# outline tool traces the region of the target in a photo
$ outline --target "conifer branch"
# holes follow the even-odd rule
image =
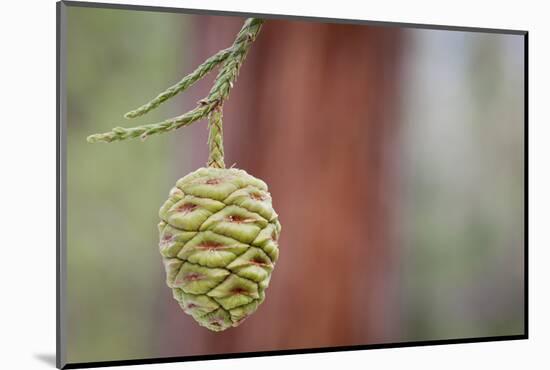
[[[218,65],[223,63],[214,84],[207,97],[201,100],[195,108],[184,114],[161,122],[143,125],[131,128],[116,127],[108,132],[91,135],[86,140],[91,143],[120,141],[138,137],[145,139],[151,135],[171,131],[208,117],[215,108],[222,106],[224,100],[228,98],[231,89],[238,76],[239,70],[253,42],[256,38],[263,23],[263,19],[249,18],[245,22],[231,47],[220,51],[205,61],[190,74],[146,104],[126,114],[127,119],[140,116],[156,108],[162,103],[188,88]],[[217,141],[222,142],[221,137]],[[221,128],[218,134],[221,135]]]

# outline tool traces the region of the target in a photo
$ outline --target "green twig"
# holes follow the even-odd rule
[[[239,72],[241,66],[253,41],[257,36],[263,23],[263,19],[249,18],[245,22],[231,47],[223,50],[208,59],[189,75],[185,77],[177,84],[171,87],[150,102],[135,110],[127,113],[126,117],[136,117],[144,114],[159,106],[160,104],[184,90],[200,79],[217,65],[223,63],[214,84],[207,97],[201,100],[194,109],[180,116],[156,123],[148,124],[132,128],[117,127],[105,133],[90,135],[87,139],[90,143],[119,141],[139,137],[144,139],[151,135],[170,131],[190,124],[200,119],[207,118],[214,109],[219,107],[220,112],[217,132],[212,140],[218,143],[217,147],[222,151],[221,163],[223,163],[223,146],[221,134],[221,108],[223,101],[227,99]]]
[[[144,141],[148,136],[159,133],[168,132],[190,124],[205,117],[215,106],[215,104],[203,104],[198,106],[194,109],[180,116],[165,120],[161,122],[143,125],[132,128],[115,127],[110,131],[105,133],[90,135],[86,140],[91,143],[120,141],[128,139],[140,137]]]
[[[190,74],[186,76],[176,84],[170,87],[155,98],[149,102],[136,109],[125,114],[125,118],[135,118],[143,115],[156,108],[162,103],[188,88],[207,74],[214,68],[222,62],[226,60],[231,53],[231,49],[225,49],[220,51],[205,61]]]

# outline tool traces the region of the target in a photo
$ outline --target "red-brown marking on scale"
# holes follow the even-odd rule
[[[209,185],[216,185],[222,182],[222,180],[218,178],[214,178],[212,179],[208,179],[205,183]]]
[[[191,309],[197,307],[197,305],[192,303],[189,303],[187,306],[188,309]]]
[[[223,248],[221,247],[226,247],[223,244],[215,242],[204,242],[200,244],[197,247],[201,249],[213,250]]]
[[[190,281],[194,281],[202,279],[203,276],[201,274],[197,273],[190,273],[185,276],[185,280]]]
[[[242,223],[247,220],[246,218],[238,215],[231,215],[226,218],[231,222],[240,223]]]
[[[192,203],[186,203],[182,205],[180,205],[177,209],[177,211],[185,214],[189,213],[196,209],[198,206]]]
[[[209,323],[211,324],[210,325],[216,326],[218,327],[222,325],[217,321],[213,321]]]
[[[165,234],[162,238],[160,244],[163,245],[167,244],[171,242],[173,238],[173,235],[169,234]]]
[[[260,257],[255,257],[250,260],[250,262],[253,264],[262,266],[266,266],[268,265],[264,259]]]
[[[274,230],[271,235],[271,239],[274,241],[277,241],[277,234]]]
[[[253,199],[259,201],[263,201],[267,199],[267,197],[260,193],[251,193],[250,196]]]
[[[245,295],[249,293],[246,289],[239,287],[231,289],[231,293],[236,294],[245,294]]]

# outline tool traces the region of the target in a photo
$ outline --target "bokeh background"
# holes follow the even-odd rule
[[[145,102],[186,74],[205,58],[230,45],[244,18],[69,7],[67,31],[68,166],[67,285],[67,362],[80,362],[225,353],[523,334],[524,292],[524,37],[514,35],[278,20],[268,20],[249,54],[227,104],[224,117],[226,162],[267,181],[283,226],[279,261],[262,307],[242,325],[221,333],[208,332],[181,311],[164,282],[164,273],[157,245],[157,211],[177,179],[207,162],[207,127],[205,122],[148,139],[109,144],[86,144],[86,135],[119,126],[134,126],[181,114],[207,94],[215,73],[145,117],[125,122],[121,114]]]

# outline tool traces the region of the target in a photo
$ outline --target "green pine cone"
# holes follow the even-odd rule
[[[263,301],[273,268],[278,258],[278,238],[282,227],[271,203],[271,197],[264,182],[238,169],[201,168],[177,181],[176,186],[171,190],[169,198],[160,209],[159,215],[162,220],[159,224],[160,240],[159,246],[167,274],[167,284],[173,291],[173,295],[185,312],[189,314],[201,325],[213,331],[221,331],[238,325],[256,310]]]

